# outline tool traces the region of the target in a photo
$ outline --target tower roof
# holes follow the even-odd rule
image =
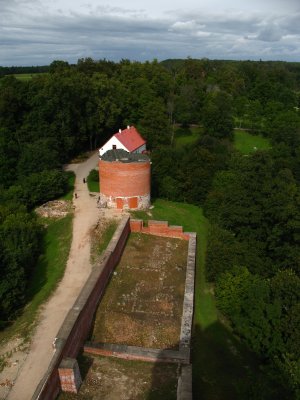
[[[111,149],[113,150],[109,150],[102,155],[101,159],[104,161],[114,162],[117,161],[125,163],[142,162],[149,162],[149,158],[147,155],[138,153],[131,153],[126,151],[122,149]]]

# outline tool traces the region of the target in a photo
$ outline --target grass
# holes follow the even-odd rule
[[[72,214],[61,219],[55,220],[46,219],[42,221],[47,222],[47,226],[43,241],[44,251],[40,257],[33,274],[26,293],[27,300],[27,304],[22,313],[10,327],[0,333],[0,341],[9,339],[16,335],[22,336],[26,339],[29,335],[34,324],[38,309],[41,304],[45,302],[56,287],[58,283],[63,276],[69,253],[72,235]]]
[[[67,193],[60,198],[60,200],[71,200],[73,199],[73,195],[75,183],[76,176],[75,175],[72,171],[68,171],[68,176],[69,174],[68,181],[68,189]]]
[[[94,169],[95,170],[91,170],[87,178],[87,180],[88,190],[91,192],[95,192],[99,193],[100,192],[99,181],[99,175],[98,170]]]
[[[259,368],[259,362],[232,333],[221,319],[216,307],[213,287],[205,281],[205,259],[209,222],[203,215],[202,209],[196,206],[157,199],[153,203],[154,207],[151,211],[152,216],[147,212],[137,211],[132,213],[135,218],[166,220],[171,224],[182,225],[185,231],[197,231],[197,260],[195,290],[194,328],[192,350],[193,378],[193,391],[195,399],[212,400],[243,400],[249,399],[249,392],[255,383],[257,378],[267,382]]]
[[[46,73],[31,73],[17,74],[13,74],[13,76],[17,79],[21,81],[26,81],[30,80],[34,77],[42,75],[49,74],[45,72]]]
[[[185,128],[179,127],[175,127],[174,135],[174,139],[175,147],[178,148],[183,147],[181,146],[189,145],[194,143],[198,140],[202,133],[202,128],[200,127],[191,127]]]
[[[107,247],[115,232],[118,225],[117,221],[112,219],[107,221],[107,223],[103,229],[103,223],[98,226],[94,231],[92,237],[91,263],[92,262],[93,263],[97,262],[97,261],[103,252]]]
[[[235,130],[234,133],[234,142],[235,148],[243,154],[248,154],[257,150],[267,150],[271,148],[271,145],[268,139],[260,135],[253,135],[246,131],[240,130]]]

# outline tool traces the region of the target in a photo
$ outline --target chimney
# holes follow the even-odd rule
[[[121,131],[121,127],[119,130],[119,133],[121,133],[122,129]]]
[[[131,126],[127,125],[127,129],[130,129],[130,127]]]

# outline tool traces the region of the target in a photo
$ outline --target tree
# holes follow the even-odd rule
[[[218,92],[213,92],[208,95],[205,102],[202,113],[202,122],[206,133],[218,138],[224,138],[233,139],[233,130],[232,101],[231,97],[225,92],[217,91]]]
[[[158,99],[156,101],[150,102],[143,107],[141,111],[141,117],[138,124],[138,127],[142,135],[147,141],[147,146],[149,149],[153,149],[165,144],[169,144],[171,139],[171,129],[168,118],[166,107],[164,106],[163,102]]]
[[[4,327],[7,323],[13,319],[18,309],[24,305],[26,285],[39,254],[41,245],[41,228],[34,216],[27,213],[24,207],[14,207],[0,206],[0,264],[1,268],[0,287],[0,327]]]
[[[268,136],[270,136],[274,142],[278,143],[282,142],[293,148],[300,147],[300,118],[298,114],[294,111],[289,111],[284,111],[276,114],[272,120],[270,120],[267,129]]]

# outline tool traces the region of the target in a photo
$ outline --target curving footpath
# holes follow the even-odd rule
[[[98,151],[87,160],[80,164],[70,164],[67,169],[72,171],[76,174],[75,191],[77,198],[73,202],[75,209],[73,224],[73,235],[70,252],[64,276],[56,290],[47,303],[42,307],[38,324],[31,343],[30,350],[13,386],[7,398],[10,400],[30,400],[37,386],[46,372],[54,350],[52,346],[53,341],[66,315],[76,299],[81,289],[89,275],[91,270],[90,255],[90,232],[92,228],[97,222],[101,213],[97,207],[97,196],[91,197],[85,183],[83,183],[83,178],[86,178],[90,170],[94,169],[98,163]]]

